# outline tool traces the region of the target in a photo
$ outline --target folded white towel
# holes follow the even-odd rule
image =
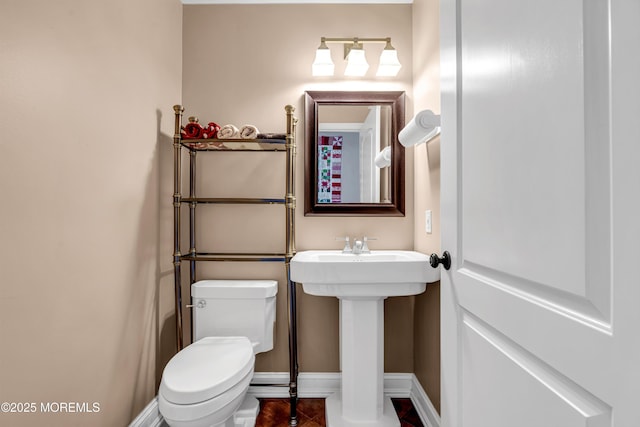
[[[227,125],[222,126],[222,128],[218,131],[217,136],[218,139],[236,139],[240,138],[240,133],[238,129],[238,128],[231,124],[227,124]]]
[[[247,124],[247,125],[242,126],[240,129],[240,137],[243,139],[256,139],[259,132],[257,128],[255,126]]]

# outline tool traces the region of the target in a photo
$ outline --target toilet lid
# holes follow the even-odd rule
[[[247,337],[206,337],[186,347],[172,358],[166,366],[163,373],[159,391],[167,401],[178,404],[191,404],[205,401],[223,393],[235,385],[243,378],[253,370],[255,358],[252,345]]]

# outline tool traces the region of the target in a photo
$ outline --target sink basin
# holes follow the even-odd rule
[[[342,297],[381,297],[414,295],[425,291],[426,284],[439,280],[439,269],[431,269],[427,255],[412,251],[388,250],[372,251],[366,254],[345,254],[338,250],[312,250],[297,253],[290,262],[291,281],[301,283],[305,292],[312,295]]]

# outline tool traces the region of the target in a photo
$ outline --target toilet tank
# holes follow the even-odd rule
[[[277,281],[273,280],[202,280],[191,285],[191,290],[193,309],[193,328],[194,341],[210,336],[244,336],[249,338],[253,345],[255,354],[273,349],[274,332],[276,308]]]

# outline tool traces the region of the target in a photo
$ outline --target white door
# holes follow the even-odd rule
[[[360,129],[360,189],[361,193],[360,200],[361,203],[380,203],[380,176],[381,170],[375,166],[375,157],[380,152],[381,146],[381,106],[369,107],[369,112]]]
[[[452,254],[452,267],[442,273],[442,427],[640,427],[640,0],[442,0],[441,7],[442,103],[442,249]]]

